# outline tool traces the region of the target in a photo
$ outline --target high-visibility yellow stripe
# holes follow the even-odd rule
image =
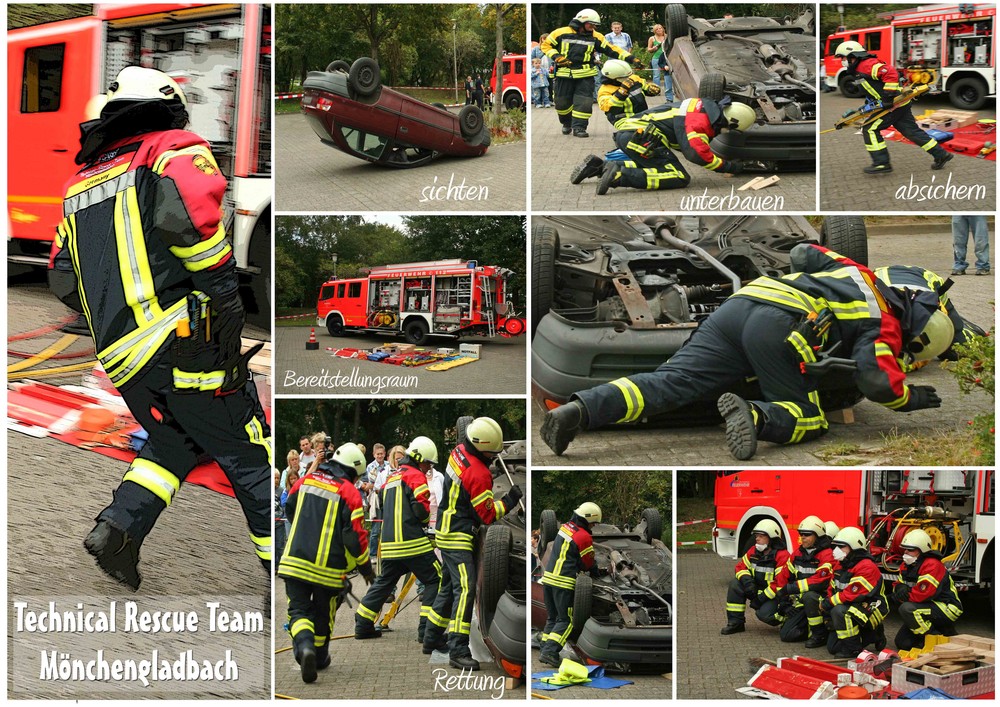
[[[269,435],[265,436],[262,423],[256,417],[252,417],[245,427],[249,439],[252,444],[262,446],[266,452],[269,466],[273,466],[273,451],[271,443],[272,439]]]
[[[168,506],[171,502],[180,485],[180,481],[177,476],[164,467],[149,460],[139,457],[134,459],[123,478],[123,482],[130,481],[143,487],[158,497]]]
[[[256,536],[251,533],[250,537],[255,547],[255,552],[260,559],[267,560],[272,560],[272,538],[269,536],[260,537]]]

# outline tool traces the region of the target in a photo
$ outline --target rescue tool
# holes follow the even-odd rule
[[[823,130],[820,134],[830,133],[848,126],[856,125],[860,127],[866,126],[889,113],[915,100],[929,90],[929,86],[924,83],[902,88],[899,94],[893,99],[893,103],[889,107],[878,104],[871,105],[867,104],[844,114],[842,118],[836,122],[834,128]]]

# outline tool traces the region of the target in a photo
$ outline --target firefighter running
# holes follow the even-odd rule
[[[360,494],[355,485],[356,477],[366,469],[365,457],[356,444],[346,442],[331,453],[328,446],[325,460],[311,473],[298,480],[289,492],[285,513],[291,526],[284,554],[280,560],[277,574],[284,579],[288,601],[288,620],[295,660],[301,667],[301,677],[305,683],[315,682],[318,671],[330,666],[329,643],[334,627],[335,614],[343,595],[351,588],[346,575],[356,569],[370,585],[374,578],[368,551],[368,534],[363,525],[364,513]]]
[[[479,663],[472,657],[469,640],[477,574],[473,553],[475,531],[482,525],[489,525],[501,519],[523,496],[520,486],[514,485],[503,499],[494,501],[492,489],[493,479],[488,465],[503,449],[503,435],[499,424],[491,418],[479,417],[469,423],[464,437],[452,452],[448,460],[436,525],[436,543],[442,558],[442,577],[436,599],[428,612],[423,644],[424,653],[448,649],[450,666],[462,669],[479,670]],[[446,628],[449,636],[446,642],[444,635]]]
[[[221,220],[221,203],[227,184],[206,141],[182,128],[188,123],[187,100],[175,81],[158,70],[126,66],[110,85],[99,118],[81,124],[81,149],[75,159],[83,168],[69,181],[63,203],[64,218],[56,230],[49,286],[64,303],[86,316],[102,367],[149,438],[126,472],[111,504],[98,515],[96,525],[83,544],[106,574],[136,591],[140,585],[139,548],[204,451],[218,462],[231,483],[246,518],[255,552],[269,575],[271,562],[271,433],[253,385],[246,385],[248,356],[239,355],[244,318],[232,249]]]
[[[745,610],[748,602],[759,620],[771,626],[778,626],[782,622],[776,616],[779,601],[765,595],[765,591],[772,583],[779,569],[786,565],[790,556],[785,546],[780,527],[773,520],[763,519],[757,523],[752,532],[756,544],[749,548],[735,566],[735,578],[730,581],[726,601],[726,612],[727,622],[720,633],[725,636],[745,631]]]
[[[899,613],[903,623],[894,640],[897,649],[904,650],[923,648],[926,635],[932,633],[948,636],[956,635],[955,623],[964,611],[953,579],[942,562],[941,553],[933,549],[931,537],[923,529],[913,529],[906,533],[900,546],[903,552],[903,562],[892,591],[892,598],[899,603]]]
[[[411,442],[397,470],[388,477],[380,493],[383,520],[379,547],[379,574],[360,603],[355,618],[355,639],[379,638],[382,634],[374,626],[382,606],[405,574],[412,573],[424,586],[421,604],[418,640],[422,641],[427,618],[438,592],[440,577],[440,566],[429,538],[425,533],[430,511],[430,494],[426,474],[437,461],[437,447],[428,437],[418,436]]]
[[[863,169],[867,175],[892,172],[889,151],[880,131],[894,127],[906,138],[935,158],[931,167],[935,170],[942,169],[954,156],[942,148],[935,139],[919,128],[912,114],[910,103],[906,102],[862,127],[865,146],[873,163]],[[859,77],[858,83],[869,95],[866,107],[890,108],[900,92],[900,75],[896,68],[881,61],[856,41],[849,40],[841,43],[834,53],[845,60],[849,74]]]
[[[556,66],[554,97],[554,102],[564,135],[572,134],[577,137],[589,137],[587,130],[592,112],[594,80],[598,73],[596,62],[598,53],[623,60],[641,69],[641,60],[626,51],[608,42],[595,28],[601,21],[597,12],[592,9],[583,9],[566,26],[556,29],[543,40],[540,48]]]
[[[914,360],[930,360],[947,350],[955,336],[951,320],[940,308],[937,293],[892,287],[878,280],[868,268],[820,246],[800,244],[790,254],[799,272],[774,278],[761,276],[736,292],[700,325],[683,347],[654,372],[637,374],[573,394],[569,402],[548,412],[540,430],[543,441],[559,456],[581,430],[636,422],[712,396],[725,421],[728,449],[737,460],[751,459],[756,452],[758,440],[788,445],[814,439],[825,433],[828,426],[817,391],[818,379],[810,368],[824,352],[838,346],[855,368],[854,382],[865,397],[900,413],[939,407],[942,402],[933,387],[908,385],[898,359],[906,354]],[[750,376],[758,377],[763,399],[747,401],[729,391]]]
[[[562,525],[550,547],[541,582],[543,586],[547,620],[540,637],[540,662],[558,668],[560,664],[560,652],[572,630],[572,614],[577,574],[594,568],[594,551],[590,524],[602,522],[602,512],[599,506],[592,502],[584,502],[575,510],[570,520]]]

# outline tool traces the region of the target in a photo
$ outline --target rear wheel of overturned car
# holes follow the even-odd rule
[[[533,228],[532,249],[531,291],[532,295],[531,330],[533,335],[541,319],[551,308],[554,296],[555,280],[555,264],[559,246],[559,239],[558,232],[550,226],[544,225],[538,225]]]
[[[471,105],[466,105],[460,111],[458,117],[462,136],[467,140],[473,139],[479,135],[482,130],[484,122],[484,118],[482,112],[477,106]]]
[[[577,576],[574,594],[573,603],[572,625],[569,639],[574,642],[580,635],[587,620],[591,618],[593,607],[593,579],[588,575],[582,574]]]
[[[660,512],[654,508],[645,508],[641,514],[641,519],[646,525],[644,533],[644,539],[647,544],[652,544],[653,540],[660,540],[662,536],[662,518]]]
[[[820,232],[822,245],[863,265],[868,265],[868,255],[867,232],[863,217],[859,216],[829,216],[824,219]]]
[[[675,41],[679,38],[688,35],[688,18],[685,6],[682,4],[667,4],[665,12],[665,22],[666,39],[663,45],[663,50],[669,53],[671,50]]]
[[[360,57],[352,64],[349,71],[349,84],[356,94],[365,97],[373,95],[378,89],[380,85],[380,73],[378,63],[370,57]]]
[[[350,65],[346,61],[340,60],[335,60],[326,66],[326,72],[332,73],[337,72],[349,73],[350,69]]]
[[[338,315],[332,314],[327,316],[326,323],[327,331],[331,336],[338,337],[344,335],[344,324],[342,318]]]
[[[410,319],[404,326],[404,335],[407,342],[416,345],[422,345],[426,341],[428,333],[428,325],[423,319]]]
[[[700,82],[698,92],[699,98],[712,100],[718,102],[724,97],[727,85],[726,76],[720,73],[709,73],[704,76]]]
[[[471,416],[460,416],[456,422],[456,435],[457,439],[456,444],[463,444],[466,439],[466,432],[468,425],[475,419]]]
[[[483,547],[482,561],[483,565],[480,598],[480,607],[489,624],[499,601],[508,588],[509,568],[509,561],[513,548],[513,538],[511,528],[501,524],[495,524],[488,527]]]
[[[540,519],[538,550],[539,558],[543,554],[545,549],[555,538],[558,533],[559,527],[557,516],[555,511],[551,509],[546,509],[541,512]]]

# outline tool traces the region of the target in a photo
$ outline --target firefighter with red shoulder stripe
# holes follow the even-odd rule
[[[904,650],[923,648],[926,635],[932,633],[948,636],[957,635],[955,624],[964,611],[954,580],[941,560],[941,552],[934,550],[931,538],[926,531],[918,528],[906,533],[900,546],[903,551],[903,562],[892,591],[892,598],[899,603],[899,613],[903,623],[894,640],[897,649]]]
[[[63,205],[64,217],[56,229],[49,275],[50,288],[67,305],[86,316],[101,365],[149,439],[128,468],[109,506],[101,511],[83,544],[105,573],[134,590],[140,586],[139,548],[204,451],[213,457],[225,472],[243,509],[256,555],[270,577],[271,558],[271,436],[254,384],[247,386],[247,356],[240,355],[244,319],[232,247],[223,226],[221,205],[227,184],[205,139],[183,129],[188,124],[187,100],[177,83],[164,72],[132,65],[121,70],[104,95],[98,118],[81,123],[81,148],[74,161],[82,168],[67,184]]]
[[[441,582],[436,598],[428,613],[423,645],[424,653],[448,649],[450,666],[462,669],[479,670],[479,663],[473,658],[468,644],[475,597],[477,572],[473,554],[476,530],[483,525],[490,525],[499,520],[524,496],[520,487],[514,484],[502,500],[493,500],[493,478],[488,466],[503,449],[503,435],[499,424],[491,418],[481,417],[469,422],[465,432],[465,437],[451,453],[444,478],[442,498],[439,503],[435,538],[443,563]],[[449,635],[447,642],[444,637],[446,629]]]
[[[584,502],[575,510],[570,520],[562,525],[550,547],[541,582],[543,586],[547,617],[540,639],[541,645],[539,662],[559,668],[560,662],[560,652],[572,631],[572,612],[577,576],[581,572],[587,572],[593,570],[595,558],[591,530],[592,525],[602,521],[602,512],[599,506],[592,502]]]
[[[829,652],[837,658],[855,658],[869,645],[873,645],[875,653],[881,651],[886,643],[883,622],[890,611],[881,572],[867,550],[867,541],[863,532],[855,527],[848,527],[839,531],[832,541],[833,559],[840,564],[835,571],[829,594],[819,602],[819,611],[828,615],[834,634],[830,635],[827,646]]]
[[[790,556],[786,548],[780,527],[774,520],[762,519],[753,527],[752,534],[755,544],[746,551],[735,566],[735,578],[730,581],[727,593],[726,606],[727,623],[720,632],[723,636],[745,631],[745,613],[747,602],[760,621],[772,626],[780,625],[780,620],[776,616],[778,601],[765,595],[765,591],[773,581],[778,571],[786,565]]]

